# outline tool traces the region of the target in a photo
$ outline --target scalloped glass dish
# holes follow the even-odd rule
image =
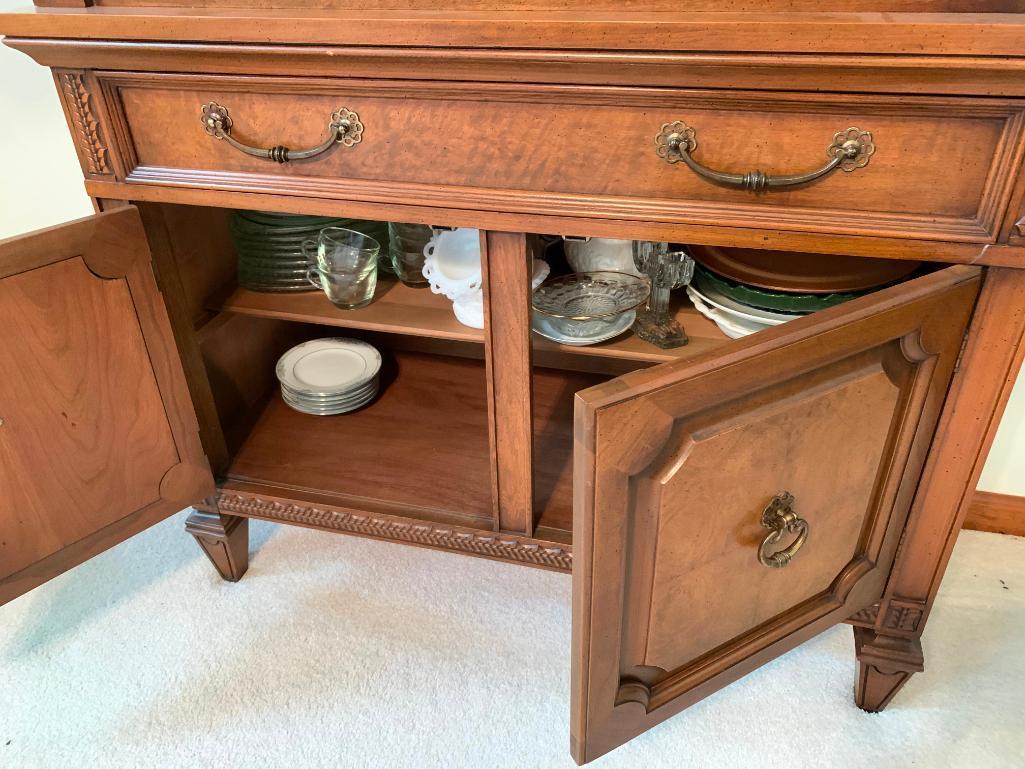
[[[544,336],[566,344],[585,345],[604,341],[624,331],[629,327],[624,318],[627,314],[634,315],[634,311],[646,301],[650,291],[647,279],[626,273],[597,271],[559,276],[544,283],[534,291],[532,302],[535,316],[534,329]]]

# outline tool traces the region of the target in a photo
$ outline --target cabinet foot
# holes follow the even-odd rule
[[[855,693],[855,701],[858,707],[869,712],[878,712],[884,709],[913,674],[924,670],[920,639],[880,635],[870,629],[854,627],[856,657],[858,666]]]
[[[187,520],[186,531],[192,534],[211,562],[225,580],[234,582],[239,580],[248,569],[248,518],[194,510]]]

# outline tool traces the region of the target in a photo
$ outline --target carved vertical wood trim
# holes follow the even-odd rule
[[[971,324],[960,370],[954,375],[904,536],[883,600],[884,621],[879,632],[920,635],[968,508],[1015,379],[1025,357],[1025,272],[995,268],[988,270]]]
[[[93,96],[86,86],[81,73],[64,71],[57,73],[57,81],[64,97],[67,112],[74,136],[87,173],[94,175],[112,175],[113,171],[109,162],[108,152],[93,105]]]

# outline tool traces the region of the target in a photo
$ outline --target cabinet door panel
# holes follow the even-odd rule
[[[0,327],[3,331],[5,374],[0,380],[0,598],[1,604],[210,493],[213,481],[199,443],[196,422],[168,322],[152,272],[148,250],[137,210],[126,208],[0,243]]]
[[[714,355],[631,373],[578,394],[575,455],[573,749],[577,761],[589,761],[876,600],[881,595],[978,288],[978,269],[961,266],[944,270],[747,338]],[[774,568],[759,559],[759,550],[770,530],[762,525],[763,510],[783,494],[792,494],[791,510],[807,523],[807,539],[782,568]],[[792,543],[800,533],[797,525],[763,550],[766,557]]]

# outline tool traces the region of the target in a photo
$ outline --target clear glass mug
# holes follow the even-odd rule
[[[334,305],[343,309],[355,309],[366,306],[373,299],[377,281],[377,261],[381,246],[376,240],[362,233],[342,228],[333,227],[321,230],[316,241],[310,240],[302,242],[302,250],[308,262],[307,278],[311,284],[322,290]]]
[[[422,272],[424,264],[424,249],[431,239],[433,233],[431,227],[424,225],[397,223],[393,222],[388,224],[389,232],[389,244],[392,269],[403,283],[410,286],[426,286],[428,282]]]

